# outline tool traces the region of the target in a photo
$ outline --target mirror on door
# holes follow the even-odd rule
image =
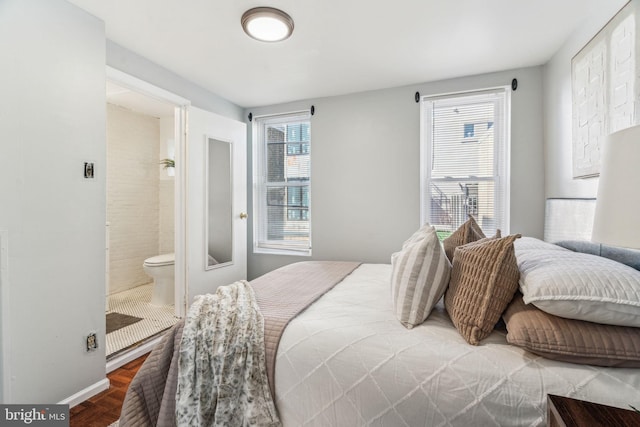
[[[232,146],[230,142],[218,140],[213,138],[207,138],[206,173],[206,193],[207,201],[205,205],[205,217],[207,224],[207,232],[205,261],[205,269],[211,269],[233,263],[232,216],[233,209],[232,202]]]

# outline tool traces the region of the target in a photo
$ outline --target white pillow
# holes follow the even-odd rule
[[[531,303],[543,311],[561,317],[613,325],[640,327],[640,272],[626,265],[598,256],[566,250],[520,249],[516,248],[516,256],[520,272],[520,289],[523,294],[525,303]]]
[[[391,255],[392,271],[391,281],[392,301],[395,314],[404,326],[410,329],[424,322],[448,286],[451,267],[436,233],[435,228],[426,224],[405,242],[401,251]]]
[[[531,237],[524,236],[518,239],[513,243],[516,254],[520,251],[531,250],[553,250],[564,251],[569,250],[563,247]]]

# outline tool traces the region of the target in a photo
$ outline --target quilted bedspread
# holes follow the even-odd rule
[[[457,333],[440,302],[425,323],[410,330],[403,327],[394,316],[391,305],[390,284],[391,266],[364,264],[304,312],[290,322],[281,339],[276,361],[276,404],[284,426],[511,426],[540,426],[546,423],[546,393],[557,394],[625,408],[640,405],[640,369],[604,368],[547,360],[507,343],[504,330],[496,330],[478,346],[471,346]]]

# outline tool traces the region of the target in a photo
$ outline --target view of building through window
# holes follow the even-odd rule
[[[259,174],[256,192],[255,208],[258,219],[255,248],[283,250],[310,251],[310,123],[308,115],[297,115],[257,118],[259,151],[257,161],[262,164],[257,166],[263,173]]]
[[[496,229],[508,230],[507,216],[508,195],[505,190],[508,186],[506,155],[508,144],[506,132],[505,90],[478,94],[464,94],[423,100],[424,131],[422,137],[424,175],[427,180],[422,183],[423,199],[423,221],[434,225],[442,237],[448,235],[468,219],[469,215],[474,216],[487,235],[495,233]]]

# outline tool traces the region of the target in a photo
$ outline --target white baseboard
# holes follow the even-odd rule
[[[155,346],[161,339],[163,335],[160,335],[128,351],[109,360],[106,365],[106,372],[109,373],[151,351]]]
[[[108,361],[106,365],[106,372],[109,373],[151,351],[156,344],[161,340],[162,336],[154,338]],[[86,388],[59,402],[59,404],[68,404],[70,408],[71,408],[83,402],[105,390],[109,389],[110,383],[109,378],[104,378],[104,379]]]
[[[85,401],[103,391],[108,389],[110,385],[110,381],[106,377],[98,382],[86,388],[63,400],[58,403],[61,404],[68,404],[70,408],[71,408]]]

